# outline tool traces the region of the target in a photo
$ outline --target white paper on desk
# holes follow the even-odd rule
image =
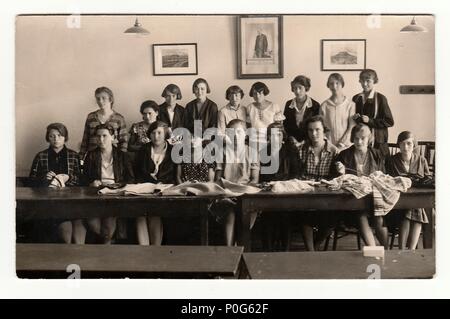
[[[101,195],[133,195],[138,196],[151,195],[159,191],[162,191],[168,188],[173,186],[173,184],[165,184],[143,183],[138,184],[128,184],[121,188],[117,189],[110,189],[106,187],[97,192]]]

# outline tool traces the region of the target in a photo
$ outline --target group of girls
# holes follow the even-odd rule
[[[368,69],[361,72],[360,81],[363,91],[350,99],[345,96],[343,89],[345,84],[342,75],[333,72],[326,83],[332,94],[321,105],[307,94],[312,85],[310,79],[302,75],[295,77],[291,83],[294,98],[286,102],[284,110],[277,104],[265,99],[270,92],[266,84],[258,81],[251,86],[248,94],[255,100],[249,106],[241,105],[244,92],[238,85],[229,86],[224,95],[229,102],[219,110],[216,103],[207,97],[211,90],[207,80],[200,78],[195,80],[191,89],[196,98],[183,107],[176,103],[183,98],[178,85],[170,84],[161,92],[165,102],[160,105],[151,100],[143,102],[140,108],[143,120],[127,130],[124,117],[113,109],[114,95],[108,87],[96,88],[95,96],[99,109],[88,114],[79,154],[64,146],[68,139],[68,130],[62,123],[52,123],[47,127],[46,136],[50,146],[37,154],[33,162],[30,175],[36,186],[63,185],[86,185],[97,187],[114,183],[153,183],[176,184],[188,181],[213,182],[224,178],[232,182],[243,184],[257,184],[261,181],[283,180],[295,177],[306,179],[327,179],[343,174],[367,175],[376,170],[384,171],[394,176],[413,173],[429,174],[426,160],[413,152],[416,141],[412,133],[403,131],[398,138],[400,153],[388,158],[388,127],[393,126],[394,122],[386,97],[373,89],[378,80],[375,70]],[[276,129],[280,134],[280,139],[263,141],[264,148],[276,151],[280,165],[274,174],[262,174],[264,164],[250,160],[246,147],[243,162],[208,163],[194,151],[190,160],[177,165],[172,159],[171,132],[177,128],[186,128],[193,134],[196,120],[201,121],[203,131],[209,128],[218,128],[218,134],[226,135],[231,130],[233,139],[245,137],[247,127],[257,128],[259,132],[267,130],[267,136]],[[101,243],[112,243],[117,223],[116,217],[61,221],[57,231],[65,243],[84,243],[87,231],[92,232]],[[336,217],[326,212],[322,214],[302,214],[301,224],[306,248],[313,251],[329,231]],[[163,238],[163,223],[161,218],[148,213],[137,219],[135,224],[138,243],[144,245],[160,245]],[[400,239],[402,249],[406,246],[409,231],[409,247],[415,249],[422,224],[428,222],[422,209],[402,212]],[[234,245],[235,212],[236,206],[233,201],[217,205],[216,219],[224,226],[224,238],[227,245]],[[275,224],[281,222],[283,248],[289,247],[289,215],[281,213],[275,222],[274,216],[262,217],[268,238],[265,242],[270,249]],[[369,223],[370,212],[361,212],[358,216],[358,226],[367,245],[376,245]],[[382,216],[374,216],[376,235],[382,245],[387,246],[387,230]],[[201,140],[192,136],[192,149],[205,147]],[[319,234],[314,241],[313,226],[319,227]],[[234,147],[230,152],[240,152]],[[274,149],[270,143],[278,143]],[[252,224],[257,217],[252,215]]]

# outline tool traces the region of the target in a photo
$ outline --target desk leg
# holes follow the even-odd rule
[[[434,217],[433,208],[426,208],[425,211],[427,215],[429,222],[428,224],[424,224],[423,227],[423,245],[425,249],[429,249],[433,248],[434,233],[435,227],[435,222]]]
[[[239,199],[240,208],[238,214],[240,214],[237,219],[238,241],[238,245],[244,247],[244,251],[251,251],[251,232],[250,228],[251,216],[251,210],[246,204],[246,200]]]
[[[208,246],[209,242],[209,231],[208,233],[209,220],[208,222],[209,213],[207,209],[204,209],[204,210],[201,215],[200,220],[200,233],[201,237],[200,242],[201,240],[201,245],[206,246]]]

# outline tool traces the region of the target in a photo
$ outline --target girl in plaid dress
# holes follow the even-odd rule
[[[337,153],[337,148],[326,139],[325,136],[329,129],[325,126],[324,120],[321,116],[317,115],[305,120],[304,126],[306,139],[303,143],[296,143],[298,158],[297,157],[298,165],[294,167],[299,171],[293,171],[292,175],[304,180],[314,180],[319,181],[322,179],[328,179],[331,175],[331,165],[334,158]],[[301,223],[302,233],[307,251],[316,251],[331,232],[332,226],[334,226],[334,214],[327,212],[316,212],[308,213],[304,212],[301,217]],[[318,234],[314,241],[313,226],[318,226]]]
[[[88,151],[94,150],[97,146],[96,127],[100,124],[108,124],[114,129],[113,142],[114,146],[125,152],[127,151],[128,139],[128,134],[124,117],[113,109],[114,99],[113,93],[108,87],[100,87],[95,90],[95,97],[99,110],[89,113],[87,117],[80,149],[80,156],[82,161]]]
[[[75,186],[79,185],[80,175],[80,162],[79,155],[73,150],[66,148],[65,144],[68,139],[68,131],[65,125],[60,123],[53,123],[47,126],[45,138],[49,145],[48,149],[42,151],[37,154],[34,159],[31,167],[30,176],[33,186],[38,187],[54,187]],[[70,220],[62,221],[58,226],[58,236],[66,243],[71,243],[80,244],[84,242],[86,230],[81,219],[77,220]]]

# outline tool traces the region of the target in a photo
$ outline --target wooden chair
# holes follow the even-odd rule
[[[333,236],[333,242],[332,247],[333,251],[336,251],[337,249],[338,240],[345,237],[349,235],[355,235],[356,237],[357,249],[361,251],[361,239],[360,234],[358,229],[354,230],[352,229],[346,228],[340,225],[336,225],[334,228],[332,236]],[[329,242],[331,238],[331,235],[327,237],[327,238],[324,245],[324,251],[328,251]]]
[[[426,158],[427,161],[429,166],[430,171],[434,176],[435,170],[435,154],[436,156],[435,147],[435,142],[431,141],[420,141],[418,142],[417,151],[418,153]]]
[[[389,151],[389,155],[393,156],[394,155],[399,152],[399,148],[397,144],[395,143],[388,143]]]

